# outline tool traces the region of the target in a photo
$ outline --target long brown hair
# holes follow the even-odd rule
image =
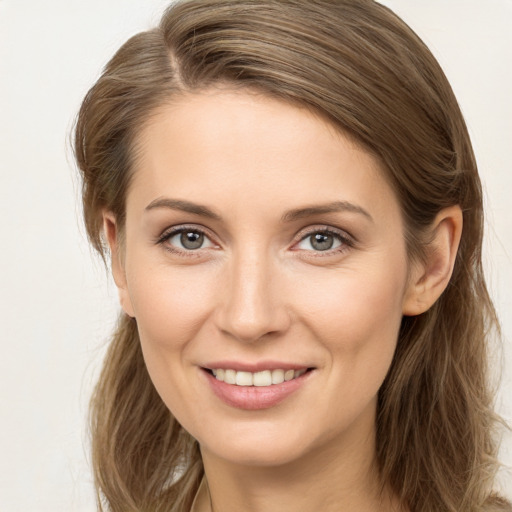
[[[450,85],[434,57],[412,30],[388,9],[371,0],[188,0],[174,4],[165,13],[158,28],[134,36],[116,53],[82,103],[75,130],[75,154],[83,179],[84,218],[92,245],[105,257],[106,251],[102,237],[102,210],[113,211],[122,230],[125,213],[125,199],[134,165],[138,132],[157,107],[184,91],[197,91],[216,83],[251,89],[314,110],[379,158],[401,204],[410,258],[421,258],[425,248],[421,236],[442,208],[459,204],[465,217],[462,238],[450,284],[436,304],[424,314],[403,319],[394,360],[379,394],[377,422],[377,458],[382,478],[413,512],[512,510],[509,504],[492,493],[497,466],[495,432],[500,419],[493,412],[487,364],[489,334],[500,330],[484,280],[481,261],[483,218],[481,185],[466,126]],[[91,405],[93,463],[100,508],[115,511],[188,511],[203,473],[197,442],[180,427],[155,391],[143,362],[135,319],[122,315],[111,343]]]

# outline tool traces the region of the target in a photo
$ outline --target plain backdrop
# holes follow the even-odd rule
[[[5,512],[65,512],[91,511],[95,509],[89,462],[86,423],[87,403],[118,308],[115,290],[100,261],[91,252],[85,240],[78,201],[79,186],[67,139],[80,101],[114,51],[128,37],[155,24],[168,0],[0,0],[0,341],[0,511]],[[511,209],[512,177],[511,160],[512,140],[512,0],[386,0],[387,4],[403,17],[429,45],[448,75],[467,119],[482,174],[488,213],[485,258],[489,282],[503,325],[505,340],[504,357],[496,362],[497,369],[505,369],[497,407],[507,420],[512,421],[512,218]],[[502,444],[502,459],[512,464],[512,441],[509,436]],[[502,487],[512,496],[512,473],[502,473]]]

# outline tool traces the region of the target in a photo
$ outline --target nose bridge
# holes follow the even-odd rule
[[[287,313],[284,307],[284,298],[280,292],[277,276],[278,270],[270,255],[263,250],[257,250],[253,247],[247,247],[234,254],[227,270],[225,296],[221,304],[218,319],[219,328],[225,332],[242,341],[249,342],[256,341],[267,334],[282,332],[287,328],[289,321]]]

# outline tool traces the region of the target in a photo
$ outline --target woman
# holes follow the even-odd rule
[[[434,58],[415,34],[388,9],[372,1],[190,0],[168,8],[158,28],[133,37],[115,55],[85,99],[77,120],[75,150],[83,181],[84,214],[90,240],[103,257],[110,250],[112,270],[123,310],[92,403],[93,461],[100,505],[106,510],[197,511],[273,510],[442,511],[512,510],[510,504],[494,494],[497,417],[493,414],[486,367],[486,335],[498,324],[481,269],[482,197],[476,166],[465,124],[448,82]]]

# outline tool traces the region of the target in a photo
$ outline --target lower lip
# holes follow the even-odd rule
[[[228,405],[239,409],[250,410],[258,410],[270,408],[280,403],[294,393],[305,384],[312,372],[311,370],[299,377],[282,383],[269,386],[241,386],[230,384],[217,380],[209,371],[202,370],[206,376],[213,393],[221,400]]]

